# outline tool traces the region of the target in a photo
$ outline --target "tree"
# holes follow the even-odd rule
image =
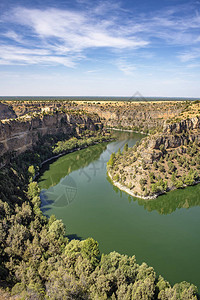
[[[100,254],[98,242],[96,241],[92,238],[89,238],[81,242],[81,253],[83,257],[83,258],[87,258],[92,264],[97,264],[97,260]]]
[[[149,176],[150,180],[150,183],[154,183],[155,176],[153,172],[150,172]]]
[[[185,176],[184,183],[187,185],[193,185],[195,181],[194,178],[194,174],[192,173],[190,173]]]
[[[176,182],[176,175],[174,171],[172,174],[171,181],[174,186]]]
[[[107,164],[109,165],[107,166],[110,166],[112,168],[114,164],[115,160],[115,153],[112,153],[110,159]]]
[[[117,156],[118,158],[121,154],[121,149],[119,148],[117,152]]]
[[[183,186],[183,182],[180,178],[179,180],[177,180],[175,184],[176,188],[182,188]]]
[[[151,183],[150,189],[152,194],[158,193],[159,190],[156,184],[154,182],[152,185]]]
[[[169,172],[171,173],[175,171],[176,169],[176,168],[172,162],[170,160],[168,163]]]
[[[28,186],[28,188],[27,195],[30,200],[37,196],[39,196],[40,190],[38,185],[37,182],[33,181],[34,182],[30,182]]]
[[[63,220],[57,220],[53,222],[49,227],[49,233],[54,236],[56,237],[54,238],[59,238],[60,236],[63,237],[65,233],[65,226],[62,221]]]
[[[30,176],[30,181],[32,181],[34,179],[35,175],[35,169],[33,165],[31,165],[30,167],[29,165],[28,172]]]
[[[124,150],[123,148],[124,152],[126,152],[128,151],[128,144],[127,142],[124,146]]]
[[[160,165],[159,168],[160,172],[164,172],[163,173],[165,172],[165,167],[162,165]]]
[[[147,180],[143,178],[141,178],[139,182],[142,190],[144,190],[144,187],[147,182]]]
[[[119,174],[116,174],[114,177],[115,182],[116,181],[119,181]]]
[[[156,170],[158,167],[158,165],[156,161],[155,162],[154,160],[153,165]]]
[[[144,171],[147,167],[146,163],[143,159],[142,162],[142,167]]]
[[[164,144],[161,144],[160,147],[161,152],[164,153],[165,152],[165,148]]]

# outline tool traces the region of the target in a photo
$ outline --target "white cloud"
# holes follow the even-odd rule
[[[95,69],[93,70],[89,70],[84,73],[98,73],[102,71],[102,69]]]
[[[10,47],[9,42],[4,40],[4,45],[0,51],[1,64],[42,64],[49,65],[61,64],[68,67],[74,67],[79,60],[88,59],[88,50],[94,51],[98,49],[110,50],[118,59],[118,68],[127,74],[131,74],[134,70],[134,65],[119,60],[125,51],[130,51],[137,56],[137,53],[132,50],[146,48],[146,59],[150,58],[155,55],[151,49],[156,45],[156,48],[161,51],[164,46],[184,46],[193,45],[198,46],[200,42],[199,33],[200,21],[200,17],[198,13],[193,13],[192,9],[187,5],[178,6],[169,9],[142,15],[135,15],[122,9],[119,4],[107,1],[102,1],[95,7],[87,0],[78,0],[83,6],[87,6],[88,10],[77,11],[56,9],[57,8],[37,9],[29,9],[21,7],[15,8],[2,19],[3,24],[8,24],[11,29],[3,33],[1,37],[6,37],[20,45]],[[182,62],[188,61],[200,57],[196,54],[184,53],[179,56]],[[180,14],[181,9],[185,14]]]
[[[143,35],[151,41],[155,38],[159,39],[167,45],[177,45],[182,46],[195,44],[199,42],[200,16],[196,12],[195,8],[190,4],[186,4],[184,5],[178,5],[171,8],[153,12],[148,15],[139,15],[137,19],[138,28]]]
[[[63,44],[68,46],[71,51],[80,51],[87,48],[94,47],[98,47],[121,48],[119,49],[128,48],[141,47],[147,45],[147,41],[129,36],[124,36],[119,30],[117,25],[109,20],[99,21],[95,18],[82,12],[74,12],[55,9],[48,9],[43,11],[39,10],[23,9],[19,9],[15,10],[14,15],[15,20],[19,23],[30,27],[39,37],[44,38],[53,37],[59,39]]]
[[[8,46],[3,46],[1,47],[0,48],[0,64],[4,65],[19,64],[17,65],[34,64],[44,64],[51,65],[60,64],[64,65],[68,67],[74,67],[75,63],[66,57],[52,55],[51,52],[45,49],[27,49],[20,47],[12,46],[6,47]]]
[[[190,49],[190,51],[186,51],[180,54],[179,57],[180,60],[185,63],[186,62],[193,61],[199,58],[200,58],[200,49],[196,49],[197,48],[193,49]]]
[[[147,40],[137,37],[132,33],[126,32],[125,26],[119,26],[115,18],[110,17],[103,20],[94,14],[94,10],[89,12],[79,11],[62,10],[51,8],[43,10],[39,9],[30,9],[19,7],[12,10],[12,20],[8,15],[4,17],[4,21],[15,25],[20,26],[20,30],[24,33],[23,38],[17,31],[19,27],[15,30],[10,30],[2,35],[20,43],[21,48],[15,47],[10,51],[9,44],[1,50],[1,62],[10,63],[16,62],[23,63],[60,63],[70,67],[75,65],[76,61],[85,58],[84,52],[89,49],[95,49],[104,48],[113,50],[118,49],[135,49],[147,46],[149,42]],[[105,10],[105,6],[99,6],[98,14],[103,10]],[[27,45],[32,45],[32,49]],[[41,53],[34,53],[38,51]],[[33,59],[30,59],[31,55]],[[47,52],[46,54],[42,52]]]
[[[9,31],[8,31],[4,34],[2,34],[6,37],[19,43],[23,42],[23,37],[22,39],[21,35],[17,34],[15,31],[11,30]]]
[[[126,60],[122,59],[116,62],[116,64],[117,68],[121,71],[126,75],[133,75],[136,69],[136,67],[132,64],[127,62]]]

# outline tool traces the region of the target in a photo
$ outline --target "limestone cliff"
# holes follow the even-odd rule
[[[151,139],[149,139],[149,148],[154,149],[160,149],[161,145],[163,145],[165,149],[176,148],[188,143],[196,141],[200,144],[200,117],[195,117],[190,119],[182,120],[178,123],[170,124],[165,123],[163,128],[163,132],[154,136],[153,135]]]
[[[36,143],[39,137],[48,134],[54,135],[59,133],[68,134],[72,134],[73,130],[79,131],[83,127],[90,128],[94,128],[97,123],[101,126],[121,128],[147,132],[152,129],[158,128],[162,129],[164,124],[165,131],[168,130],[168,134],[174,134],[174,124],[165,126],[165,122],[170,118],[177,118],[187,105],[183,102],[115,102],[111,102],[63,101],[8,101],[1,104],[0,111],[0,119],[3,121],[0,124],[0,156],[8,152],[15,151],[19,153],[31,148],[34,143]],[[160,140],[152,141],[152,147],[158,148],[164,141],[162,135]],[[181,143],[180,138],[172,137],[169,145]],[[11,120],[3,120],[8,118]],[[183,122],[182,128],[185,126]]]
[[[171,118],[177,117],[183,110],[186,104],[182,102],[179,103],[175,102],[117,102],[111,103],[113,102],[104,103],[88,103],[80,104],[83,109],[89,112],[93,112],[99,115],[104,126],[110,127],[131,129],[141,131],[147,131],[156,128],[162,128],[165,121]]]
[[[44,115],[40,115],[33,117],[25,117],[25,118],[6,121],[0,122],[0,157],[7,152],[15,151],[16,153],[20,153],[28,149],[31,149],[33,145],[37,142],[40,137],[47,135],[52,135],[61,134],[69,136],[84,129],[96,130],[96,123],[99,123],[99,119],[96,115],[92,116],[88,116],[87,114],[78,114],[68,112],[70,113],[57,113]]]
[[[104,126],[110,127],[132,129],[140,131],[145,131],[160,127],[162,128],[166,119],[175,118],[186,108],[186,102],[172,102],[168,101],[162,102],[145,102],[111,101],[113,102],[107,101],[96,102],[88,101],[32,101],[11,101],[6,104],[13,109],[17,117],[35,113],[49,112],[53,112],[61,110],[72,109],[76,111],[81,111],[83,110],[89,113],[96,113],[100,118]]]
[[[11,105],[3,104],[5,103],[0,103],[0,120],[5,119],[17,118],[15,117],[17,116]]]
[[[121,154],[114,155],[108,165],[109,174],[115,184],[115,185],[131,194],[141,198],[151,199],[166,191],[177,188],[181,188],[185,186],[192,185],[200,180],[200,117],[197,116],[190,119],[182,120],[179,122],[172,124],[165,124],[162,133],[151,135],[142,140],[140,144],[128,149]]]

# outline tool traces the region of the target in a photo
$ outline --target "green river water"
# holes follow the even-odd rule
[[[64,156],[43,168],[39,182],[41,190],[42,210],[48,216],[55,214],[58,219],[62,219],[65,224],[68,237],[83,239],[91,237],[98,241],[101,252],[105,253],[116,251],[122,254],[135,255],[138,263],[145,262],[154,268],[157,273],[161,275],[172,284],[185,280],[195,284],[200,289],[200,184],[183,190],[177,190],[152,200],[145,201],[134,198],[114,187],[107,176],[106,165],[112,152],[122,149],[126,141],[131,147],[144,136],[140,134],[120,132],[118,136],[118,141],[96,145]]]

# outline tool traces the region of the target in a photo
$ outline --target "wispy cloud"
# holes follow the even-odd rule
[[[128,62],[124,59],[122,59],[116,62],[116,64],[117,68],[121,71],[126,75],[133,75],[135,71],[137,68],[132,64]]]
[[[16,64],[20,65],[33,64],[43,64],[50,65],[61,64],[68,67],[74,67],[74,62],[70,59],[67,57],[58,56],[54,55],[49,51],[46,49],[26,49],[22,47],[12,46],[3,46],[1,47],[0,48],[0,64],[5,65],[11,65]]]
[[[60,63],[69,66],[74,66],[77,59],[84,56],[84,51],[88,49],[96,49],[100,48],[113,49],[134,49],[147,46],[148,42],[144,39],[136,37],[132,34],[124,34],[124,30],[117,25],[116,21],[111,18],[106,20],[97,19],[94,14],[86,14],[84,11],[78,12],[67,10],[61,10],[53,8],[44,10],[34,9],[16,8],[12,11],[12,23],[17,25],[19,30],[23,30],[25,33],[23,39],[19,37],[19,34],[12,29],[2,35],[17,42],[22,42],[24,38],[24,46],[28,53],[25,53],[31,56],[31,50],[33,57],[33,63],[45,61],[43,63],[51,62]],[[1,63],[5,61],[5,63],[17,63],[17,61],[27,63],[31,62],[26,55],[24,57],[23,49],[18,47],[12,49],[16,55],[11,55],[10,47],[5,47],[1,52]],[[27,49],[27,40],[31,38],[31,44],[33,49]],[[43,51],[47,51],[49,56],[49,57],[42,54]],[[35,48],[37,48],[40,53],[35,54]],[[5,22],[11,21],[4,17],[4,18]]]
[[[23,43],[23,39],[21,35],[20,35],[14,31],[12,30],[10,30],[3,34],[3,36],[4,36],[11,40],[13,40],[19,43]]]
[[[102,71],[102,69],[96,69],[92,70],[89,70],[84,73],[90,73],[88,74],[93,73],[98,73]]]
[[[191,49],[180,54],[179,57],[182,62],[188,62],[193,61],[199,58],[200,58],[200,48],[194,48],[196,49]]]
[[[16,7],[3,16],[1,22],[5,26],[0,32],[1,45],[0,52],[0,64],[36,64],[55,65],[59,64],[69,67],[75,67],[78,62],[84,59],[88,59],[88,52],[92,53],[95,58],[95,52],[102,49],[107,53],[113,53],[114,57],[117,61],[117,67],[123,72],[127,74],[134,72],[135,65],[124,61],[121,57],[126,52],[132,52],[137,58],[137,52],[144,48],[148,50],[145,55],[150,60],[155,54],[152,52],[161,52],[165,46],[177,47],[183,47],[184,51],[179,57],[182,62],[186,62],[193,59],[200,59],[198,53],[186,51],[184,47],[192,46],[196,47],[200,47],[200,36],[199,32],[200,24],[200,16],[194,6],[188,5],[181,5],[149,13],[137,14],[131,11],[127,12],[118,2],[106,1],[101,1],[95,7],[91,1],[83,0],[76,0],[82,5],[81,7],[87,6],[87,9],[77,10],[52,8],[40,9],[20,7]],[[179,55],[175,52],[174,57]]]

